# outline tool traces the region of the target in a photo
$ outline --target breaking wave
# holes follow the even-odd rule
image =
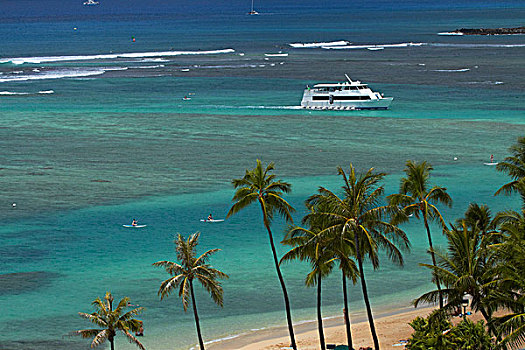
[[[440,69],[432,70],[430,71],[439,72],[466,72],[471,70],[468,68],[462,68],[460,69]]]
[[[395,48],[406,47],[419,46],[426,45],[423,43],[415,43],[409,42],[409,43],[387,44],[379,44],[357,45],[339,45],[335,46],[329,45],[324,45],[320,47],[323,49],[333,49],[337,50],[346,49],[372,49]]]
[[[13,96],[24,95],[43,94],[53,94],[54,92],[54,90],[44,90],[40,91],[36,92],[38,93],[22,92],[3,91],[0,91],[0,95],[5,96]]]
[[[87,55],[57,56],[29,57],[6,58],[0,59],[0,63],[10,63],[18,65],[28,63],[39,64],[44,63],[68,61],[78,61],[93,60],[106,59],[129,58],[141,58],[164,57],[184,55],[207,55],[233,53],[236,50],[232,49],[219,49],[221,50],[197,51],[172,51],[150,52],[125,53],[111,54]]]
[[[322,42],[302,43],[291,43],[288,45],[294,48],[311,48],[328,47],[341,46],[345,46],[350,44],[350,42],[346,41],[334,41],[330,42]]]
[[[108,69],[77,69],[75,70],[69,70],[49,71],[41,73],[29,75],[6,76],[0,77],[0,82],[13,82],[33,80],[55,79],[66,78],[86,77],[104,74]]]

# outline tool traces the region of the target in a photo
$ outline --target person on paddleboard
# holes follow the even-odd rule
[[[133,226],[137,226],[137,224],[138,224],[136,219],[133,219],[131,225]]]
[[[493,163],[494,161],[494,157],[492,154],[490,157],[490,162]]]
[[[210,213],[207,219],[209,221],[213,220],[212,214]]]

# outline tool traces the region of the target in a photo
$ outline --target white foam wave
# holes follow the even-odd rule
[[[105,71],[123,71],[128,70],[128,67],[104,67],[106,68],[101,68]]]
[[[500,85],[505,83],[501,81],[480,81],[478,82],[475,81],[471,82],[466,82],[462,84],[473,85]]]
[[[161,65],[163,64],[159,65],[145,66],[138,66],[130,67],[128,68],[137,69],[152,69],[165,67],[165,65]]]
[[[5,95],[9,96],[16,95],[28,95],[31,93],[23,92],[18,92],[4,91],[0,91],[0,95],[4,95],[5,97]]]
[[[407,42],[409,43],[386,44],[380,44],[358,45],[336,45],[338,46],[324,45],[320,47],[323,49],[334,49],[338,50],[345,49],[361,49],[376,50],[380,50],[386,48],[398,48],[407,47],[422,46],[426,43],[419,43]]]
[[[461,36],[464,34],[461,32],[440,32],[436,34],[439,34],[437,35],[444,36]]]
[[[425,45],[437,47],[447,47],[468,48],[518,48],[525,47],[525,44],[464,44],[442,43],[425,43]]]
[[[36,64],[45,63],[67,61],[75,61],[94,60],[105,59],[128,58],[140,58],[163,57],[186,55],[207,55],[233,53],[236,50],[232,49],[221,49],[219,50],[197,51],[172,51],[150,52],[124,53],[110,54],[88,55],[57,56],[31,57],[26,57],[8,58],[0,59],[0,63],[10,63],[19,65],[26,63],[32,63]]]
[[[0,95],[7,96],[26,95],[30,95],[33,93],[25,92],[20,92],[4,91],[0,91]],[[52,94],[55,92],[52,90],[41,90],[43,91],[39,91],[38,94]]]
[[[350,42],[341,40],[342,41],[322,42],[302,43],[290,43],[289,45],[294,48],[316,48],[326,46],[334,47],[337,46],[345,46],[350,44]]]
[[[234,339],[239,337],[240,336],[245,334],[246,333],[241,333],[239,334],[233,335],[208,341],[203,344],[205,344],[207,345],[219,342],[226,340]]]
[[[105,73],[104,69],[86,69],[82,70],[68,70],[52,71],[48,71],[44,73],[31,75],[7,76],[0,78],[0,82],[12,82],[34,80],[54,79],[67,78],[85,77],[90,76],[100,75]]]
[[[462,68],[460,69],[439,69],[433,70],[431,71],[438,72],[466,72],[471,70],[468,68]]]

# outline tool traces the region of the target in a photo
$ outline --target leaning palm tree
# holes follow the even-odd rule
[[[437,221],[444,230],[446,226],[444,219],[435,204],[441,203],[450,207],[452,204],[452,200],[444,187],[436,186],[429,188],[430,171],[434,169],[430,164],[425,161],[420,163],[408,160],[405,169],[406,177],[401,179],[400,189],[398,194],[393,194],[387,197],[391,206],[402,208],[403,215],[397,215],[396,219],[396,223],[407,221],[409,217],[413,215],[418,219],[422,216],[427,234],[429,249],[431,255],[433,266],[436,266],[436,261],[429,224],[429,221]],[[439,306],[443,309],[443,297],[441,292],[440,281],[436,279],[436,285],[439,292]]]
[[[77,330],[69,335],[77,335],[86,338],[93,338],[91,348],[96,347],[109,340],[111,350],[114,350],[114,339],[118,331],[124,333],[130,342],[143,350],[146,349],[131,333],[140,329],[142,325],[142,321],[133,318],[143,311],[143,307],[135,308],[127,312],[123,312],[129,307],[130,300],[127,296],[121,299],[116,308],[113,308],[113,297],[110,292],[107,292],[103,301],[99,298],[95,299],[92,304],[97,310],[91,314],[79,312],[80,316],[88,320],[101,328]]]
[[[496,167],[499,171],[507,173],[512,179],[512,181],[502,186],[495,194],[496,195],[501,193],[510,194],[514,192],[520,193],[525,206],[525,192],[523,192],[523,185],[525,182],[525,137],[519,137],[517,143],[510,147],[511,156],[505,158],[504,161],[498,163]],[[521,188],[519,184],[522,184]]]
[[[398,245],[405,249],[410,248],[407,236],[400,228],[385,220],[385,216],[390,208],[379,205],[385,189],[379,183],[385,175],[384,173],[375,173],[373,168],[358,176],[351,163],[348,175],[340,166],[337,171],[343,178],[343,186],[344,196],[341,198],[331,191],[321,187],[318,194],[311,196],[308,200],[311,206],[320,203],[327,203],[330,210],[322,215],[328,217],[332,223],[328,231],[339,232],[346,237],[352,239],[359,270],[359,274],[368,318],[375,349],[380,349],[370,304],[363,265],[364,260],[368,258],[376,269],[379,265],[379,259],[378,252],[379,248],[385,249],[388,256],[391,260],[401,265],[403,264],[403,258]]]
[[[184,311],[186,312],[191,298],[200,349],[204,350],[204,343],[202,338],[193,284],[193,280],[198,280],[202,285],[210,294],[214,302],[221,307],[223,306],[223,289],[218,279],[227,279],[229,276],[213,267],[207,263],[211,255],[221,249],[211,249],[196,257],[196,250],[200,233],[196,232],[185,240],[183,236],[179,234],[174,242],[176,246],[177,258],[181,263],[166,261],[159,261],[152,265],[165,268],[166,272],[173,276],[161,283],[158,293],[162,299],[167,296],[177,288],[182,301]]]
[[[233,179],[232,183],[236,191],[232,200],[234,203],[227,214],[227,218],[237,213],[251,204],[258,202],[261,208],[263,223],[267,231],[273,256],[274,263],[283,294],[286,312],[288,328],[292,348],[297,350],[292,321],[289,299],[284,280],[279,265],[279,261],[276,250],[270,225],[275,213],[283,216],[286,221],[293,222],[291,214],[295,209],[282,197],[283,193],[291,192],[291,184],[276,179],[276,175],[270,174],[274,169],[274,165],[272,162],[264,169],[259,159],[257,159],[255,168],[251,170],[246,170],[244,177],[240,179]]]

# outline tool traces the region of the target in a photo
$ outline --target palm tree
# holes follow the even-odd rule
[[[489,326],[492,319],[492,310],[488,305],[488,297],[495,291],[495,284],[494,260],[492,252],[487,248],[488,244],[483,241],[490,240],[490,236],[483,235],[478,226],[470,226],[467,221],[462,221],[461,225],[453,226],[446,233],[448,244],[447,253],[435,252],[438,258],[438,265],[420,264],[433,271],[434,276],[442,282],[445,288],[441,289],[441,293],[447,297],[447,304],[444,309],[460,308],[464,294],[472,294],[471,306],[473,310],[481,312]],[[422,302],[435,302],[439,295],[439,291],[430,291],[413,301],[416,306]],[[496,330],[491,329],[494,335]]]
[[[223,306],[223,289],[218,279],[227,279],[229,276],[213,267],[207,263],[211,255],[221,250],[219,249],[213,249],[209,250],[197,257],[196,250],[200,233],[196,232],[185,240],[183,236],[179,234],[174,242],[176,246],[177,258],[181,264],[169,261],[158,261],[152,266],[163,267],[172,277],[162,282],[158,292],[161,298],[167,297],[172,291],[178,288],[179,294],[182,300],[184,310],[186,313],[191,298],[199,343],[200,349],[205,349],[201,333],[193,283],[196,278],[210,294],[214,302],[221,307]]]
[[[272,162],[264,169],[259,159],[257,159],[255,168],[251,170],[246,170],[244,177],[240,179],[233,179],[232,183],[236,191],[232,200],[234,203],[227,214],[227,218],[237,213],[251,204],[258,202],[261,208],[263,223],[267,231],[273,256],[274,263],[283,294],[286,312],[288,328],[293,349],[297,350],[292,321],[289,299],[284,280],[281,272],[270,225],[275,213],[281,215],[286,221],[293,222],[291,215],[294,209],[287,201],[282,198],[283,193],[289,193],[291,190],[291,184],[275,179],[275,175],[270,174],[274,169],[274,165]]]
[[[291,226],[289,229],[285,238],[281,243],[294,247],[281,258],[281,262],[296,259],[304,261],[309,261],[312,267],[312,271],[307,276],[305,282],[306,286],[317,286],[317,316],[320,344],[321,350],[326,350],[323,328],[321,308],[321,284],[322,278],[328,276],[332,269],[334,260],[331,258],[329,249],[323,241],[322,232],[319,228],[313,227],[309,230],[298,226]]]
[[[525,193],[522,186],[520,190],[519,184],[525,184],[525,137],[519,137],[517,143],[509,148],[513,156],[506,157],[503,162],[499,162],[496,167],[499,171],[507,173],[513,180],[499,188],[495,194],[498,195],[501,193],[510,194],[514,192],[520,193],[525,206]]]
[[[313,286],[317,285],[317,315],[320,345],[322,350],[326,349],[323,327],[321,308],[321,286],[322,278],[327,276],[332,271],[335,259],[332,247],[331,237],[327,237],[325,229],[329,223],[326,218],[318,215],[308,215],[303,219],[303,223],[310,223],[310,228],[308,229],[297,226],[289,226],[285,239],[281,243],[294,247],[281,258],[281,262],[296,259],[311,262],[312,270],[307,276],[305,282],[306,286]],[[308,206],[306,207],[310,210],[310,214],[316,214],[320,210],[319,206]]]
[[[396,226],[384,220],[384,216],[390,208],[378,206],[385,189],[379,183],[385,175],[384,173],[374,173],[373,167],[358,177],[351,163],[348,176],[342,168],[338,166],[338,172],[343,178],[343,187],[344,195],[342,199],[328,189],[321,187],[318,194],[311,196],[308,200],[311,206],[321,202],[329,205],[330,211],[324,214],[332,221],[332,226],[326,230],[333,232],[338,232],[346,237],[351,237],[355,251],[355,256],[357,260],[363,295],[370,327],[375,349],[379,350],[379,343],[375,327],[367,289],[366,280],[363,265],[363,261],[367,256],[375,269],[379,266],[378,249],[383,247],[391,260],[401,265],[403,264],[403,258],[400,249],[396,246],[400,244],[403,248],[409,249],[409,243],[405,233]]]
[[[437,186],[429,188],[430,171],[434,169],[430,164],[425,161],[420,163],[408,160],[405,169],[406,177],[401,179],[400,189],[398,194],[393,194],[387,197],[391,206],[403,208],[403,215],[397,215],[396,219],[396,223],[407,221],[409,217],[413,215],[418,219],[422,216],[427,234],[429,249],[432,259],[433,266],[436,266],[436,262],[433,244],[429,226],[429,220],[437,221],[445,230],[446,224],[440,212],[434,204],[441,203],[450,207],[453,201],[446,191],[446,188]],[[443,309],[443,297],[441,292],[440,281],[436,279],[436,285],[439,292],[439,306]]]
[[[349,349],[353,349],[351,326],[349,315],[349,311],[347,285],[347,279],[350,279],[355,286],[359,273],[358,268],[352,257],[355,256],[355,247],[353,238],[344,231],[338,231],[331,228],[332,223],[330,222],[332,218],[328,214],[331,210],[329,201],[323,201],[322,192],[318,202],[314,207],[307,199],[305,205],[310,208],[310,213],[303,218],[303,223],[309,223],[312,227],[312,223],[321,221],[324,231],[320,232],[325,241],[324,245],[328,247],[333,259],[338,261],[342,276],[343,313],[345,324],[347,339],[347,344]]]
[[[142,326],[142,321],[136,320],[134,317],[143,311],[143,307],[135,308],[127,312],[123,312],[130,305],[130,300],[127,296],[121,299],[116,308],[113,308],[113,297],[111,293],[107,292],[103,301],[99,298],[95,299],[92,303],[96,311],[90,314],[79,312],[79,315],[100,327],[95,329],[85,329],[72,332],[71,335],[78,335],[84,338],[93,338],[91,348],[97,347],[107,340],[109,341],[111,350],[114,350],[114,339],[118,330],[124,333],[130,342],[143,350],[146,348],[133,336],[131,332],[139,330]]]
[[[521,348],[525,343],[525,276],[523,272],[525,268],[525,209],[520,212],[508,211],[498,214],[496,219],[501,223],[500,228],[503,238],[500,243],[494,245],[495,250],[498,261],[496,272],[498,288],[498,292],[492,299],[494,308],[504,308],[511,313],[501,317],[495,317],[493,321],[494,326],[498,329],[502,338],[501,343],[505,346],[509,345],[510,348]]]

